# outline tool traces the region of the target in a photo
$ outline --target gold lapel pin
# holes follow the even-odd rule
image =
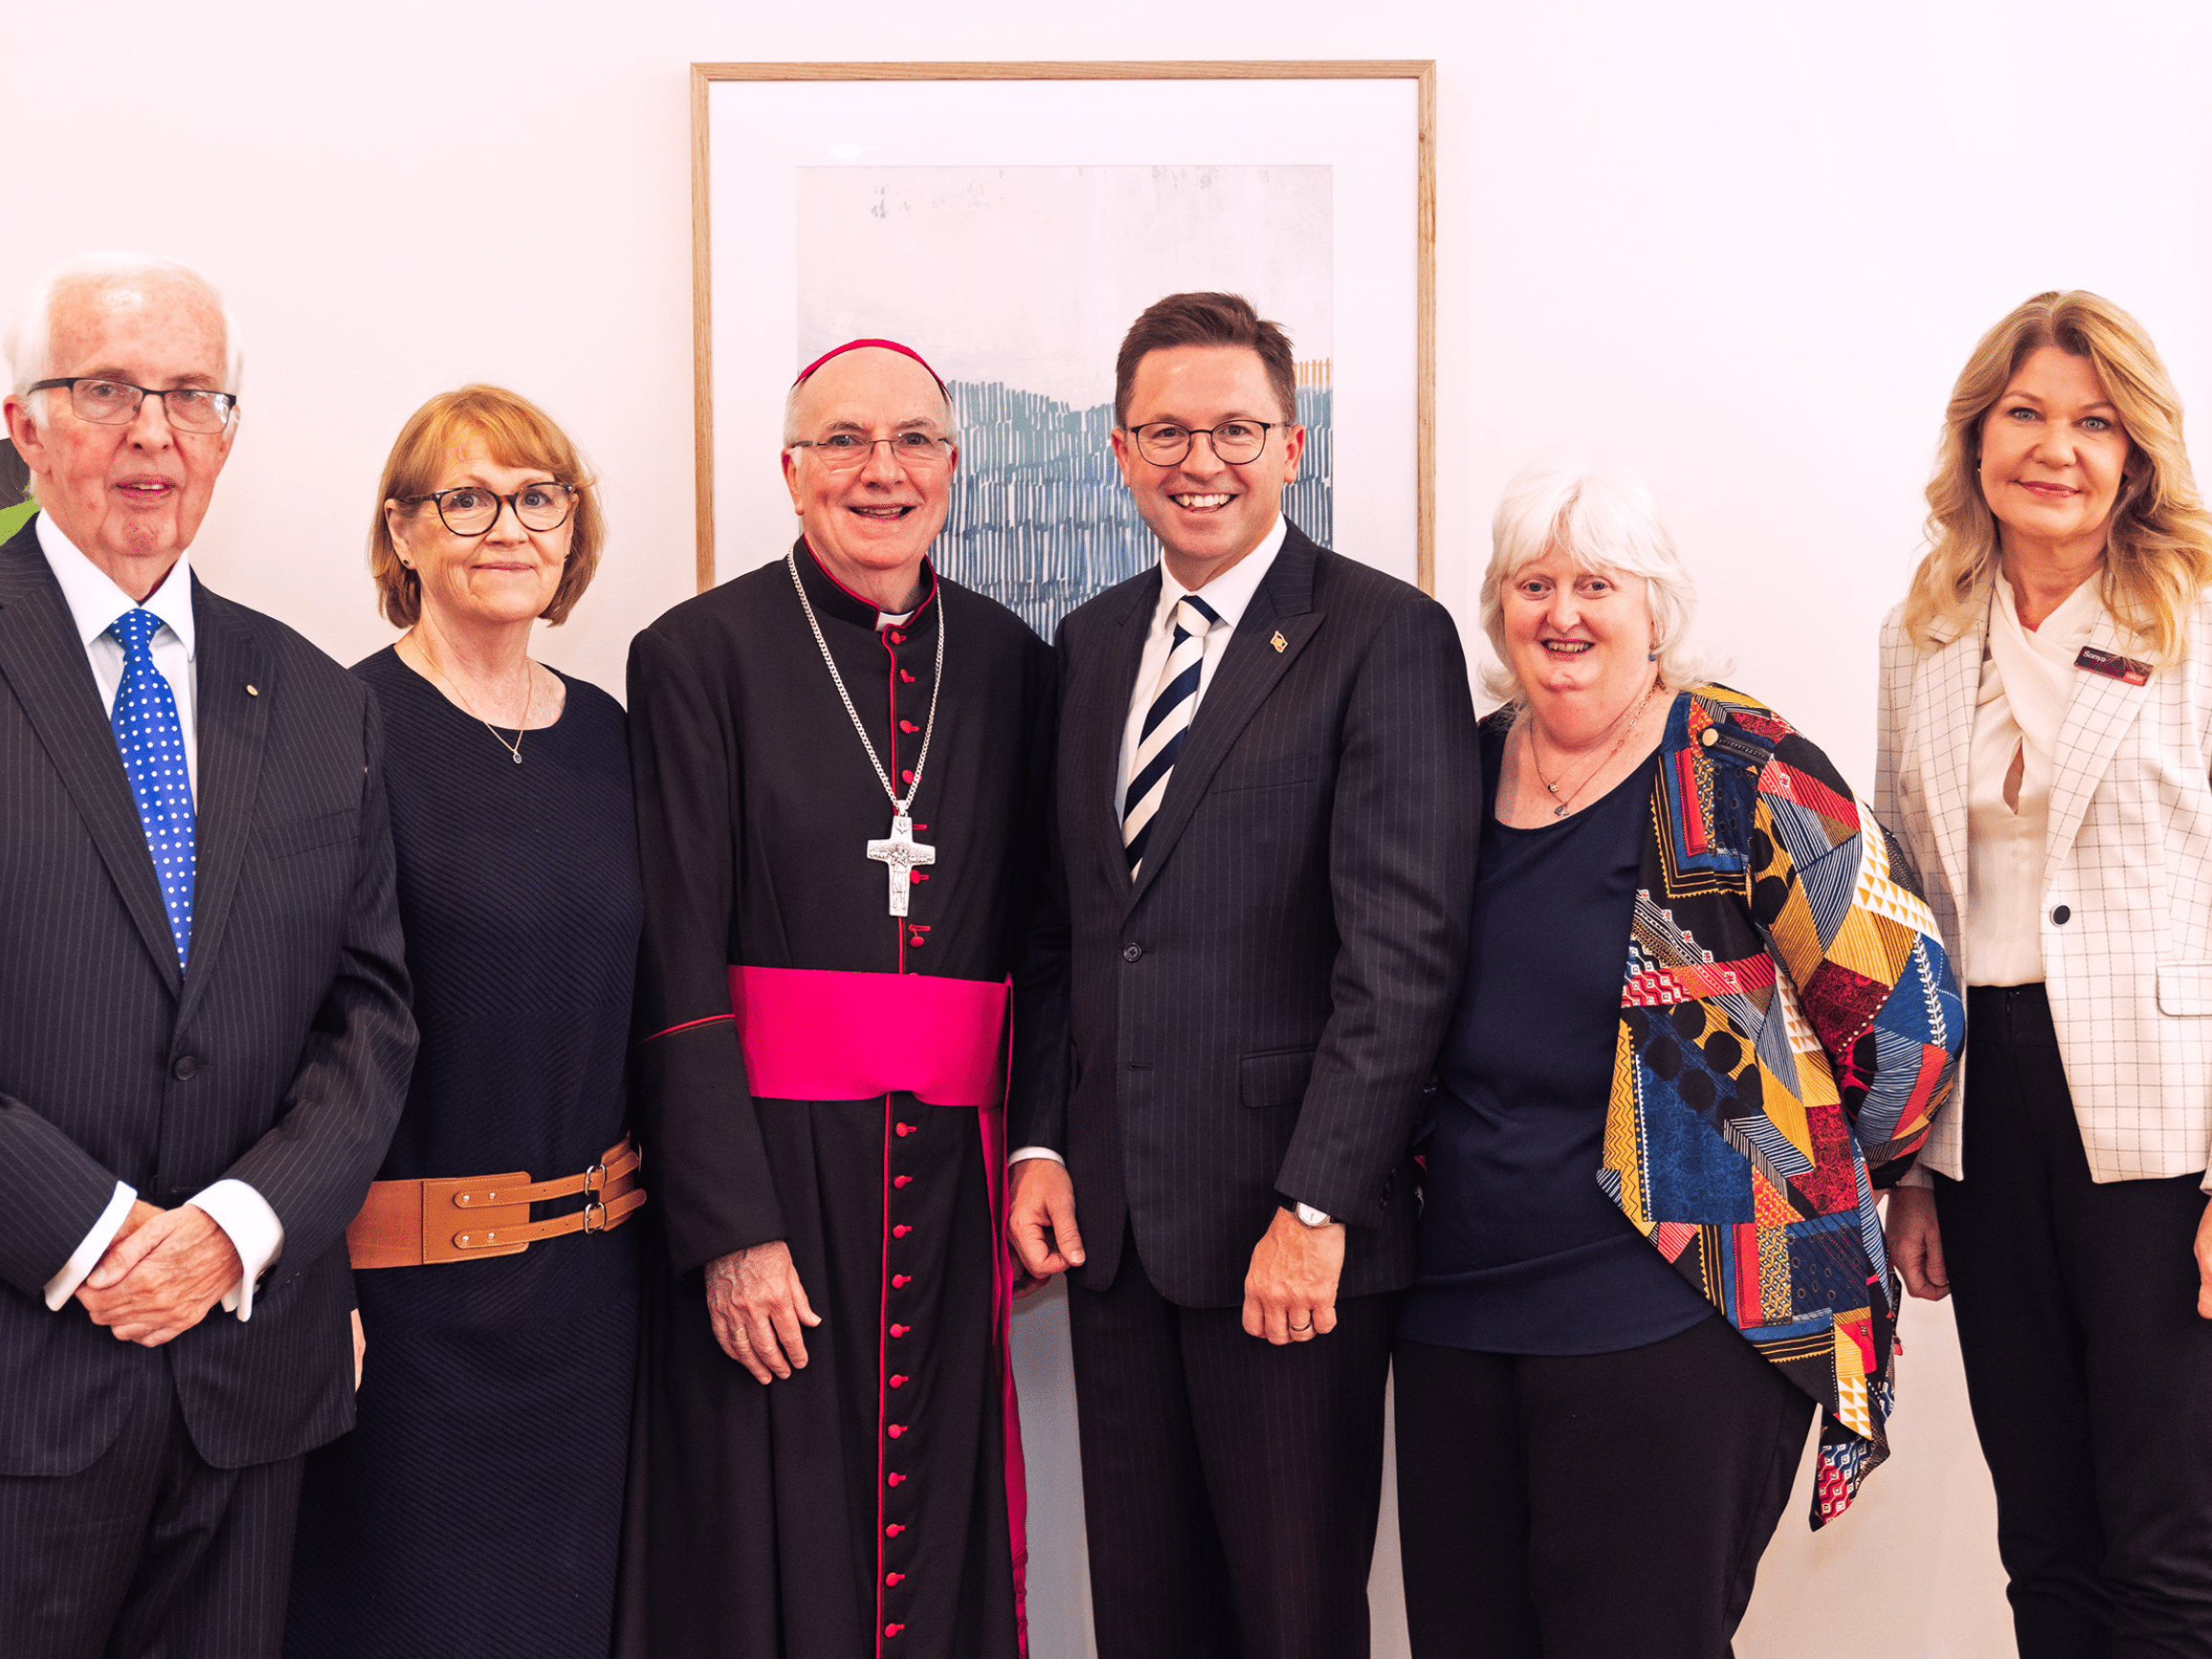
[[[256,697],[260,695],[257,687],[251,683],[248,683],[245,688],[249,695]]]
[[[1271,643],[1274,651],[1279,654],[1287,649],[1287,641],[1283,633],[1278,630],[1272,637]]]

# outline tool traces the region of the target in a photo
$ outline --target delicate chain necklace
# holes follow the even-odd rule
[[[1566,816],[1576,797],[1586,785],[1609,765],[1628,741],[1647,707],[1659,689],[1657,678],[1628,715],[1626,722],[1614,745],[1594,767],[1590,768],[1565,796],[1561,797],[1559,791],[1564,776],[1559,781],[1545,780],[1537,746],[1537,722],[1532,716],[1528,729],[1528,740],[1532,764],[1547,791],[1558,801],[1551,815],[1556,819]]]
[[[940,587],[934,684],[921,743],[905,798],[899,798],[848,692],[805,589],[793,547],[786,564],[814,639],[854,729],[893,807],[890,837],[867,842],[867,856],[887,866],[889,914],[896,918],[908,915],[913,866],[935,863],[935,846],[914,842],[910,807],[920,787],[942,686],[946,617]]]
[[[432,675],[450,692],[466,713],[478,720],[502,747],[509,751],[515,764],[522,764],[521,741],[534,697],[535,675],[529,672],[529,659],[525,657],[526,685],[525,703],[521,725],[518,727],[516,740],[510,744],[491,723],[476,713],[456,686],[442,671],[429,648],[425,637],[416,633],[411,635]]]

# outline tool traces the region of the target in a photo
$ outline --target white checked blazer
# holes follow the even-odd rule
[[[2078,670],[2055,759],[2040,910],[2047,995],[2090,1168],[2098,1183],[2202,1172],[2212,1149],[2212,595],[2201,597],[2189,622],[2189,653],[2176,669],[2154,671],[2145,686]],[[1953,961],[1957,962],[1968,891],[1968,766],[1986,624],[1926,653],[1903,636],[1901,605],[1885,619],[1882,634],[1874,812],[1906,845]],[[1926,1166],[1958,1179],[1967,1095],[1961,1075],[1921,1155]],[[2091,633],[2090,646],[2122,656],[2135,650],[2108,613]]]

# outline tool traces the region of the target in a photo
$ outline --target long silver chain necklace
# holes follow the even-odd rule
[[[414,635],[416,646],[435,678],[450,692],[467,714],[480,721],[501,746],[509,751],[516,765],[522,763],[521,743],[534,696],[535,675],[527,672],[529,663],[525,657],[526,680],[526,696],[521,726],[518,727],[516,740],[510,744],[490,722],[477,714],[453,683],[444,673],[432,655],[424,637]]]
[[[803,585],[794,549],[787,556],[787,567],[815,641],[855,731],[894,809],[889,837],[866,842],[866,857],[887,865],[889,916],[908,916],[913,867],[935,863],[935,846],[915,842],[910,807],[920,787],[943,681],[945,613],[940,588],[934,684],[920,747],[905,798],[898,796],[847,690]]]
[[[1587,772],[1563,798],[1559,794],[1565,776],[1557,781],[1545,780],[1537,748],[1536,721],[1532,717],[1528,729],[1528,739],[1532,766],[1546,789],[1557,801],[1552,812],[1554,819],[1566,816],[1574,800],[1590,781],[1605,770],[1628,741],[1659,686],[1657,678],[1631,711],[1619,738],[1602,761]]]

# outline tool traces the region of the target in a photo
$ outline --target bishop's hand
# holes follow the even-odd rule
[[[722,1350],[764,1385],[777,1379],[786,1380],[808,1363],[802,1327],[819,1326],[821,1318],[810,1307],[786,1244],[777,1239],[712,1259],[705,1267],[705,1297],[714,1333]]]

